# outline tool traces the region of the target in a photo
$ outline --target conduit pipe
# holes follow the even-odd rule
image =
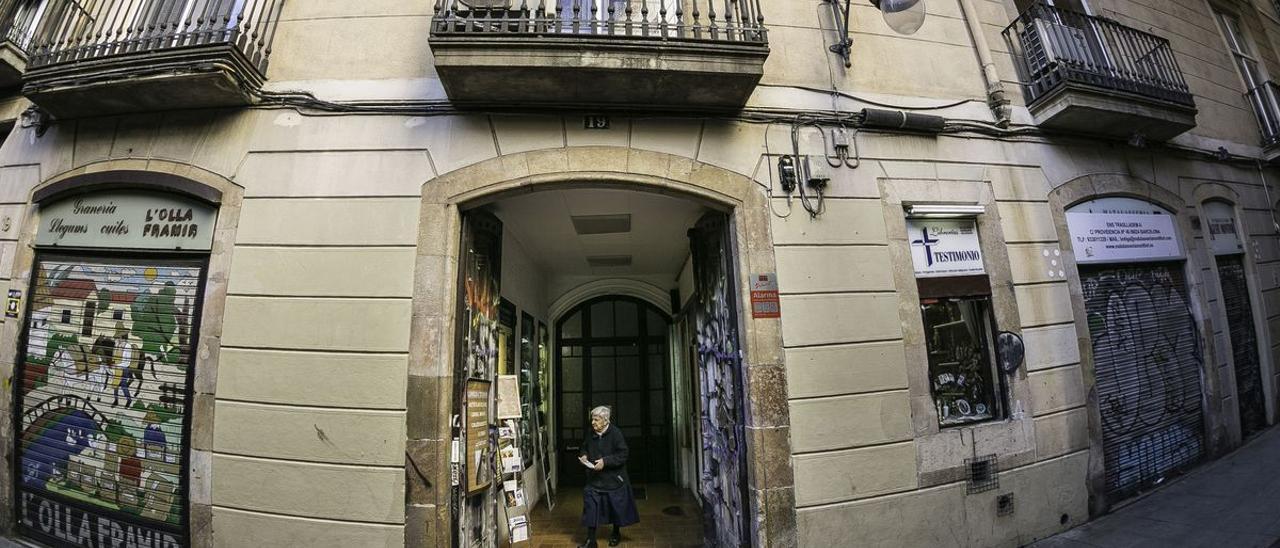
[[[981,26],[981,22],[978,16],[978,12],[972,0],[958,0],[966,23],[976,49],[987,91],[988,104],[993,113],[997,126],[1005,129],[1011,122],[1011,107],[1003,82],[1000,78],[991,54],[991,49]]]

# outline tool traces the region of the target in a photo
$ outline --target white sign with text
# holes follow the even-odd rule
[[[985,273],[982,253],[976,223],[973,219],[934,219],[908,218],[907,222],[908,238],[910,243],[915,274],[919,278],[980,275]]]
[[[1183,255],[1173,217],[1169,215],[1157,214],[1140,215],[1099,213],[1067,212],[1066,216],[1077,264],[1084,264],[1182,259]]]
[[[68,198],[41,208],[39,229],[36,239],[37,246],[78,247],[126,249],[211,250],[218,209],[213,206],[170,195],[126,191],[89,194]]]

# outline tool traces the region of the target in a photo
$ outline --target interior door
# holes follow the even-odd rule
[[[668,353],[666,339],[668,319],[650,305],[630,298],[617,297],[592,301],[570,313],[559,325],[559,391],[560,411],[561,483],[580,486],[585,480],[585,470],[577,460],[583,440],[590,435],[589,410],[602,405],[612,408],[612,424],[623,432],[629,448],[628,471],[633,483],[640,484],[670,481],[671,468]]]

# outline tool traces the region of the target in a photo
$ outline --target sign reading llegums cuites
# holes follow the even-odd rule
[[[36,245],[41,246],[129,249],[184,250],[210,250],[218,210],[213,206],[174,195],[127,191],[114,191],[76,196],[42,207]]]

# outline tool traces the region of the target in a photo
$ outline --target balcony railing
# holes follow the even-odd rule
[[[549,40],[560,38],[583,39],[649,40],[677,44],[715,43],[767,47],[767,34],[759,0],[436,0],[432,31],[435,36],[508,37],[531,37]]]
[[[24,53],[28,50],[35,35],[38,17],[41,13],[39,2],[33,2],[29,0],[0,0],[0,17],[4,17],[0,25],[0,40],[7,41]]]
[[[242,56],[249,65],[264,75],[283,0],[91,0],[78,2],[47,0],[34,22],[28,21],[25,28],[36,27],[28,50],[28,69],[35,70],[58,65],[147,54],[162,51],[219,47],[228,48]]]
[[[1272,147],[1280,144],[1280,86],[1270,80],[1248,92],[1244,95],[1255,112],[1259,123],[1263,147]]]
[[[1168,41],[1160,37],[1125,26],[1108,19],[1057,8],[1040,3],[1032,6],[1003,31],[1005,39],[1018,62],[1029,106],[1067,85],[1073,84],[1126,93],[1193,107],[1194,101]]]

